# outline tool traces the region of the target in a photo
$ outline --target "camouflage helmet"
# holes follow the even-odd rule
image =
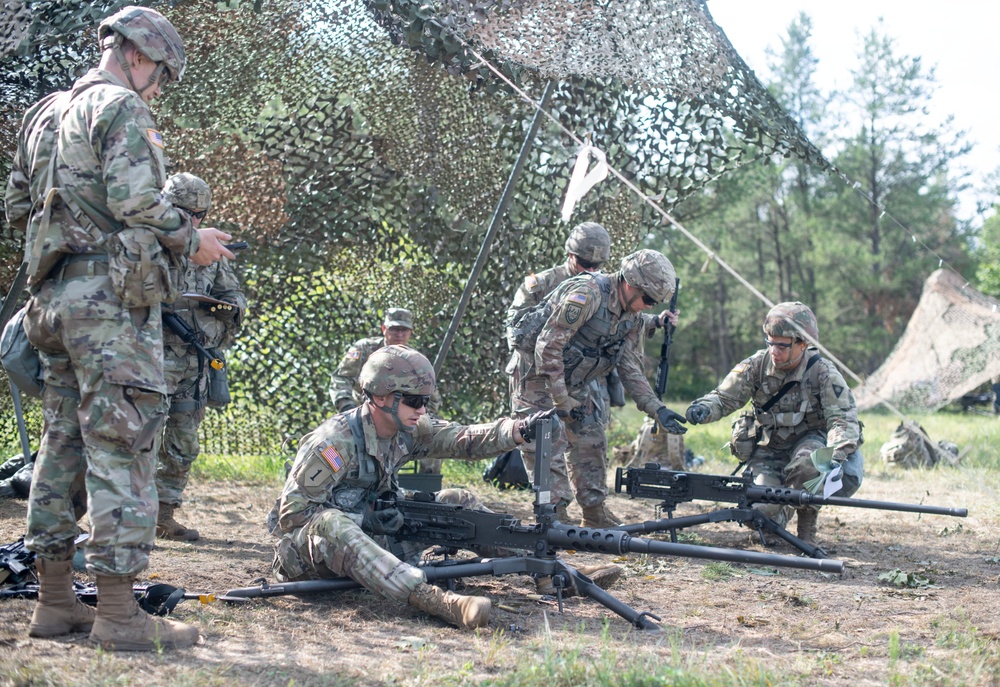
[[[186,58],[182,39],[176,30],[164,16],[155,10],[134,5],[125,7],[102,21],[98,29],[99,46],[104,50],[118,47],[121,39],[127,39],[144,55],[154,62],[165,65],[172,80],[180,82],[185,70]]]
[[[212,199],[210,187],[203,179],[187,172],[173,175],[169,178],[164,186],[163,193],[166,198],[172,205],[190,212],[206,212],[210,209]]]
[[[676,274],[671,262],[659,252],[648,249],[642,249],[623,258],[621,265],[621,274],[625,281],[631,286],[642,291],[659,303],[668,302],[675,288]]]
[[[807,341],[803,331],[814,342],[818,343],[818,325],[815,315],[809,307],[800,302],[784,302],[776,305],[767,313],[762,328],[765,334],[770,337],[786,337],[794,340]]]
[[[373,396],[383,396],[397,392],[407,395],[431,395],[435,386],[435,375],[433,367],[427,358],[416,350],[407,346],[391,345],[376,350],[365,363],[361,371],[359,379],[361,389]]]
[[[610,258],[611,239],[607,231],[602,225],[592,222],[584,222],[576,226],[571,232],[566,242],[565,247],[568,254],[575,255],[584,260],[593,263],[604,263]]]

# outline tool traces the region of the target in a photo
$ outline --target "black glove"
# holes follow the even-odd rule
[[[673,411],[666,407],[661,407],[657,412],[656,417],[659,424],[668,434],[683,434],[688,430],[680,424],[686,422],[685,417]]]
[[[693,424],[700,424],[706,422],[711,415],[711,411],[709,407],[703,404],[698,404],[696,403],[689,406],[686,411],[686,419]]]
[[[537,425],[539,421],[549,418],[554,418],[558,412],[558,408],[551,408],[546,410],[538,411],[530,415],[518,423],[518,429],[521,436],[525,443],[529,443],[535,440]]]
[[[361,528],[367,533],[378,534],[392,534],[398,531],[404,525],[404,516],[397,508],[387,508],[382,510],[370,510],[365,513]]]

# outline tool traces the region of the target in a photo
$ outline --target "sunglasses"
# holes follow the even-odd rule
[[[771,348],[775,348],[781,350],[786,350],[791,348],[795,343],[783,343],[773,342],[769,340],[765,339],[764,342],[767,347]]]
[[[195,212],[193,211],[189,213],[193,219],[203,220],[207,214],[207,210],[203,210],[205,211],[201,211]]]
[[[428,405],[430,401],[430,395],[407,395],[405,394],[401,396],[401,403],[413,409],[419,409]]]
[[[654,306],[658,304],[658,301],[654,299],[645,293],[643,291],[642,296],[642,300],[645,305],[650,306]]]

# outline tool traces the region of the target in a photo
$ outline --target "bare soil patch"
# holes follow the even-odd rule
[[[175,617],[198,625],[203,638],[193,650],[153,654],[110,654],[95,650],[84,634],[49,640],[28,639],[27,628],[33,601],[0,601],[0,684],[108,684],[385,685],[474,684],[498,678],[541,657],[555,646],[616,653],[623,663],[636,656],[650,656],[712,675],[716,666],[760,664],[798,684],[879,685],[891,682],[937,684],[996,684],[1000,605],[997,477],[987,471],[954,470],[868,475],[858,498],[969,507],[968,519],[829,507],[820,513],[820,541],[849,566],[843,576],[781,568],[777,575],[736,564],[728,571],[694,559],[630,555],[618,561],[627,573],[611,591],[622,601],[660,616],[665,631],[659,635],[634,631],[625,621],[589,599],[569,598],[561,615],[554,605],[525,598],[535,589],[528,577],[472,578],[459,583],[462,592],[489,596],[495,604],[489,627],[477,633],[463,632],[408,608],[377,599],[365,591],[266,599],[239,606],[183,601]],[[143,581],[161,581],[195,591],[220,593],[270,576],[272,541],[262,525],[279,487],[194,483],[178,518],[202,532],[198,543],[159,542]],[[795,555],[785,543],[765,548],[750,532],[730,522],[689,529],[704,544]],[[0,541],[11,542],[24,533],[24,501],[0,501]],[[478,489],[489,506],[530,519],[530,495]],[[652,519],[654,502],[612,496],[612,509],[630,521]],[[920,574],[933,584],[925,587],[895,587],[879,581],[879,575],[893,569]],[[711,510],[711,503],[685,504],[678,516]],[[599,556],[566,554],[571,563],[598,563]],[[991,656],[970,663],[969,650],[981,655]]]

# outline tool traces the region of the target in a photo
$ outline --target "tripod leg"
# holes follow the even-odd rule
[[[557,564],[565,568],[572,577],[575,585],[580,594],[591,598],[628,621],[636,628],[652,632],[660,632],[661,628],[657,623],[661,618],[648,612],[639,612],[619,600],[572,567],[558,560]]]

